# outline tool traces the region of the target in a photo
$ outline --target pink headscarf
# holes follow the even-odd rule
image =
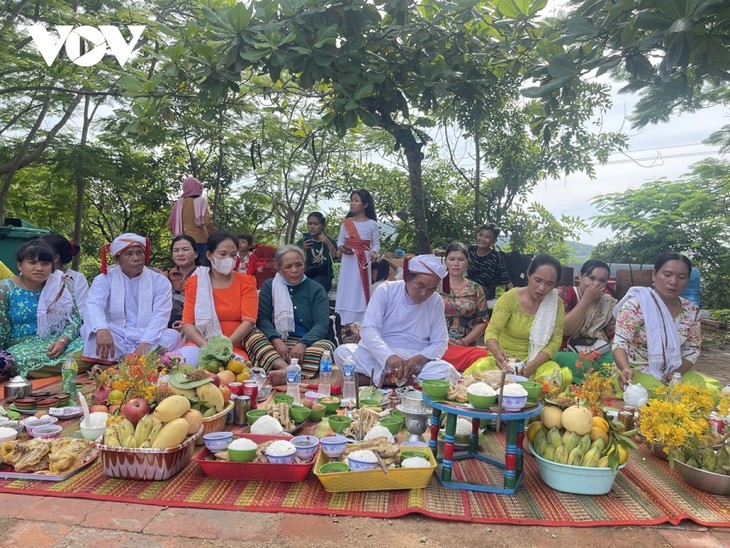
[[[191,177],[185,177],[182,182],[183,194],[176,202],[172,209],[169,220],[173,237],[180,235],[184,233],[182,218],[182,213],[183,203],[185,198],[194,197],[194,204],[195,222],[196,226],[203,226],[205,221],[205,214],[208,207],[207,200],[202,196],[203,192],[203,187],[201,183],[197,178]]]

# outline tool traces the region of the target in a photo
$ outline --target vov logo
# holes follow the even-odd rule
[[[97,28],[90,26],[82,26],[76,27],[64,25],[54,25],[59,38],[54,42],[46,28],[39,23],[26,29],[49,67],[55,62],[64,44],[68,58],[76,65],[86,67],[92,66],[100,62],[107,52],[107,47],[118,61],[119,65],[123,67],[133,52],[146,26],[142,25],[131,25],[127,27],[131,35],[131,40],[127,43],[118,27],[112,26],[101,26]],[[89,42],[94,47],[82,52],[82,40]]]

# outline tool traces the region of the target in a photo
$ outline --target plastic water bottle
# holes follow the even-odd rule
[[[354,407],[356,400],[356,387],[355,383],[356,365],[354,361],[351,357],[348,357],[343,364],[343,389],[342,404],[346,407]]]
[[[669,384],[671,386],[677,385],[677,384],[681,383],[681,379],[682,377],[681,373],[677,372],[673,373],[673,374]]]
[[[298,363],[298,359],[292,358],[290,363],[286,370],[287,395],[292,396],[294,400],[293,404],[300,405],[300,394],[301,372],[301,368]]]
[[[320,363],[320,379],[318,389],[319,394],[324,397],[330,396],[331,392],[331,387],[332,365],[331,357],[329,352],[324,352],[323,356]]]

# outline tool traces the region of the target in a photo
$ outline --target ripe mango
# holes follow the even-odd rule
[[[540,421],[536,421],[529,424],[526,434],[529,441],[533,442],[537,434],[543,429],[543,425]],[[305,407],[306,405],[306,399],[305,401]]]
[[[162,400],[157,406],[153,414],[153,416],[160,420],[163,423],[169,423],[172,421],[181,417],[190,409],[190,401],[185,397],[181,395],[172,395]]]
[[[155,440],[152,444],[152,448],[159,449],[165,449],[173,447],[182,443],[187,435],[187,433],[189,426],[188,422],[182,418],[176,418],[164,426],[157,436]]]
[[[223,395],[219,389],[213,383],[209,383],[197,387],[196,392],[199,399],[204,402],[207,407],[211,408],[215,408],[216,412],[221,412],[225,407]]]
[[[183,396],[187,398],[196,398],[196,393],[195,389],[184,389],[176,387],[172,384],[168,384],[168,389],[170,393]]]

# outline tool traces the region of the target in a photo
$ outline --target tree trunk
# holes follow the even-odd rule
[[[84,198],[86,182],[84,169],[77,164],[75,168],[76,196],[73,239],[80,247],[82,243],[82,226]],[[89,114],[90,102],[90,96],[86,95],[84,99],[83,120],[82,132],[80,142],[80,150],[83,152],[87,144],[90,125],[93,114]],[[72,264],[72,268],[77,270],[79,265],[80,257],[78,254],[73,257]]]
[[[479,204],[480,198],[481,160],[481,155],[479,137],[479,133],[477,130],[474,135],[475,143],[475,164],[474,187],[474,227],[480,227],[483,223],[481,219]]]
[[[418,253],[423,254],[431,253],[432,251],[428,234],[426,218],[424,193],[422,175],[422,168],[423,154],[421,150],[423,145],[417,142],[411,133],[407,131],[407,135],[401,135],[401,142],[404,148],[407,160],[409,172],[409,184],[410,188],[415,231],[416,231],[416,246]]]

